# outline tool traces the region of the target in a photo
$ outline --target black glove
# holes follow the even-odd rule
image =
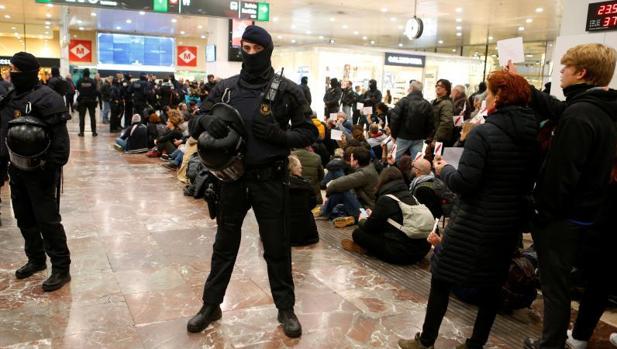
[[[286,145],[287,141],[286,132],[276,125],[269,120],[266,120],[262,115],[258,115],[253,122],[253,133],[255,137],[263,140],[269,143],[273,144],[282,145]]]
[[[206,132],[216,139],[220,139],[226,137],[229,131],[228,127],[224,121],[217,117],[213,117],[206,129]]]

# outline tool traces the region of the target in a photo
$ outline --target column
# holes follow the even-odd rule
[[[71,39],[69,29],[69,23],[70,19],[69,10],[68,6],[62,6],[60,11],[61,11],[60,19],[61,19],[59,31],[60,49],[60,74],[64,77],[70,73],[69,68],[69,44]]]
[[[208,44],[212,44],[216,45],[216,62],[206,62],[206,70],[208,74],[212,74],[219,78],[223,79],[240,73],[241,67],[241,62],[228,62],[228,55],[229,31],[229,23],[227,18],[220,18],[208,17]]]

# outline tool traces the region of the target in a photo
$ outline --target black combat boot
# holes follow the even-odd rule
[[[48,279],[44,281],[42,285],[42,289],[46,292],[51,292],[61,288],[65,284],[72,280],[69,271],[53,271],[52,269],[52,274]]]
[[[198,333],[206,329],[210,323],[215,321],[221,319],[222,313],[220,305],[212,305],[203,303],[204,304],[198,313],[194,317],[190,319],[187,325],[187,331],[193,333]]]
[[[35,273],[46,269],[46,265],[45,262],[41,263],[36,263],[29,261],[25,264],[25,265],[20,268],[16,270],[15,275],[17,279],[22,279],[27,278],[31,276]]]
[[[279,309],[278,316],[278,321],[282,324],[284,333],[287,337],[294,338],[300,337],[302,333],[301,325],[297,317],[292,309],[283,310]]]

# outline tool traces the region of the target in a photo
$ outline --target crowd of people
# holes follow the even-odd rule
[[[351,82],[330,78],[324,97],[323,117],[303,106],[303,101],[313,102],[305,77],[298,88],[283,79],[285,106],[293,109],[275,126],[262,120],[270,115],[261,100],[260,116],[253,120],[249,140],[260,140],[245,153],[248,170],[244,180],[226,181],[200,161],[200,138],[226,139],[234,127],[212,116],[213,105],[232,88],[252,96],[272,78],[269,56],[273,48],[269,34],[254,26],[243,35],[243,49],[257,66],[266,53],[268,62],[258,72],[243,68],[241,75],[218,83],[211,74],[205,83],[176,81],[173,75],[160,81],[144,73],[137,81],[126,75],[91,79],[88,69],[76,84],[53,69],[47,85],[66,99],[68,109],[76,102],[80,120],[80,136],[84,136],[86,111],[90,112],[92,136],[96,136],[95,110],[98,105],[111,132],[121,131],[115,143],[118,150],[160,158],[164,166],[177,171],[178,179],[187,185],[186,194],[203,197],[219,206],[213,217],[235,219],[219,226],[215,248],[232,250],[238,241],[242,218],[251,205],[265,228],[260,228],[279,317],[289,337],[298,337],[302,331],[293,311],[293,283],[285,256],[283,243],[265,232],[282,230],[282,218],[265,209],[268,204],[288,213],[287,222],[297,228],[290,232],[289,245],[310,245],[319,241],[317,220],[330,221],[337,229],[355,225],[351,239],[341,241],[342,249],[395,264],[414,265],[431,254],[431,287],[423,326],[413,339],[400,339],[400,348],[433,348],[451,295],[475,293],[478,312],[471,337],[457,348],[481,348],[486,344],[497,313],[507,308],[506,298],[518,295],[509,278],[514,260],[523,247],[523,233],[532,233],[534,258],[525,258],[527,264],[537,268],[544,301],[544,317],[542,339],[525,339],[524,348],[585,348],[615,288],[614,263],[610,258],[616,239],[611,218],[617,211],[617,91],[607,88],[615,71],[617,51],[598,43],[573,47],[562,57],[561,83],[566,99],[565,103],[530,85],[510,63],[503,70],[492,72],[469,97],[466,88],[442,78],[434,85],[436,97],[433,101],[424,100],[422,81],[410,80],[408,94],[391,107],[391,94],[382,95],[374,79],[361,95]],[[189,332],[198,332],[221,316],[219,305],[235,259],[215,249],[212,270],[204,289],[204,306],[188,325]],[[573,269],[579,269],[586,286],[573,330],[568,332]],[[458,164],[449,164],[443,155],[443,147],[463,148]],[[237,99],[233,107],[243,112],[253,107]],[[268,168],[262,166],[264,152],[276,154],[276,161],[268,158]],[[282,194],[282,178],[289,187],[289,197]],[[237,199],[246,210],[237,210]],[[258,203],[263,197],[275,202]],[[241,86],[251,80],[250,88]]]

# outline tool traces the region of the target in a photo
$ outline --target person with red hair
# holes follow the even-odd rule
[[[490,110],[485,123],[474,128],[467,137],[458,168],[449,165],[438,155],[434,161],[435,172],[459,198],[453,210],[453,218],[446,228],[441,240],[441,249],[432,260],[432,279],[426,314],[421,333],[417,333],[413,340],[399,340],[399,346],[404,349],[432,348],[438,336],[439,329],[448,306],[449,294],[453,287],[465,287],[478,289],[482,294],[472,336],[456,348],[483,348],[487,341],[500,304],[501,287],[506,279],[511,261],[526,224],[526,199],[532,190],[535,171],[536,138],[538,130],[538,123],[532,110],[527,107],[530,97],[530,88],[525,79],[517,75],[499,71],[491,73],[488,79],[487,104]]]

